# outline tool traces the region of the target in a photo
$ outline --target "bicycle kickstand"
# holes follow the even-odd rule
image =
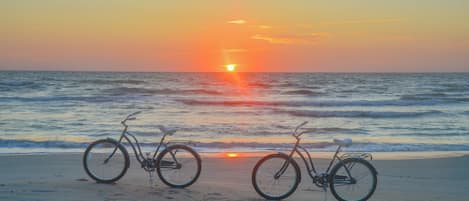
[[[324,201],[327,201],[327,187],[325,186],[323,187],[324,195]]]
[[[148,171],[149,181],[149,185],[152,186],[153,186],[154,177],[153,172],[154,171]]]

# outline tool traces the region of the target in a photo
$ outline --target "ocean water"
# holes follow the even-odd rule
[[[292,147],[294,140],[290,134],[295,126],[304,121],[309,121],[305,128],[313,129],[312,133],[304,134],[301,141],[312,151],[333,151],[336,147],[331,143],[333,138],[352,138],[355,144],[346,150],[353,151],[387,152],[428,151],[469,151],[469,73],[380,74],[376,73],[204,73],[123,73],[69,72],[16,72],[0,71],[0,153],[29,152],[80,152],[91,142],[97,139],[109,137],[117,138],[122,128],[120,122],[127,114],[137,111],[144,111],[135,121],[129,122],[129,131],[135,133],[145,149],[151,149],[161,136],[156,127],[160,125],[177,128],[178,132],[169,140],[194,140],[199,151],[245,150],[249,151],[287,149]]]

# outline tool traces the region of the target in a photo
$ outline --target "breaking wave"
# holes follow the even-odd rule
[[[35,83],[34,82],[24,81],[7,81],[5,82],[0,82],[0,86],[13,87],[30,86],[35,85]]]
[[[292,91],[288,91],[282,92],[282,94],[287,95],[298,95],[313,96],[319,95],[323,94],[319,92],[315,92],[310,90],[290,90]]]
[[[79,81],[82,83],[99,84],[105,85],[107,84],[111,85],[116,84],[143,84],[147,82],[140,80],[134,80],[130,79],[126,80],[108,80],[100,79],[96,79],[94,80],[83,80]]]
[[[388,111],[384,112],[370,111],[319,111],[297,110],[275,110],[276,113],[281,113],[288,114],[293,116],[304,117],[327,118],[334,117],[357,118],[404,118],[421,117],[425,116],[442,114],[443,112],[435,110],[430,111],[416,112],[396,112]]]
[[[16,101],[27,102],[49,102],[74,101],[95,102],[105,102],[116,101],[119,99],[118,98],[106,96],[81,96],[83,97],[77,96],[56,96],[52,97],[0,97],[0,102]]]
[[[184,95],[222,95],[222,93],[218,91],[202,89],[189,89],[183,90],[167,89],[158,89],[144,88],[122,87],[116,87],[118,88],[113,88],[104,90],[104,92],[114,95],[120,95],[137,94],[166,95],[179,95],[177,94]]]
[[[392,152],[423,151],[469,151],[469,145],[465,144],[416,144],[380,143],[356,142],[351,147],[345,148],[345,151],[355,151],[378,152]],[[290,143],[270,143],[248,142],[239,143],[235,142],[197,142],[192,145],[200,151],[217,152],[221,152],[226,149],[237,149],[257,151],[264,150],[290,150],[294,145]],[[0,139],[0,148],[49,148],[70,149],[85,148],[92,142],[79,142],[57,141],[42,141],[20,140],[12,140]],[[311,151],[334,151],[338,147],[334,143],[328,142],[319,142],[315,143],[302,143],[302,146]],[[157,143],[140,143],[144,147],[153,147],[157,145]]]
[[[346,101],[322,100],[324,101],[259,101],[231,100],[221,101],[203,100],[181,99],[175,100],[181,102],[187,105],[204,106],[269,106],[275,106],[298,107],[336,107],[359,106],[373,106],[377,107],[382,106],[417,106],[422,105],[426,106],[433,105],[444,104],[448,102],[438,100],[418,101],[412,101],[390,100],[378,100],[374,101],[368,100]]]

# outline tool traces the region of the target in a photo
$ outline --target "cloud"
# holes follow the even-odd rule
[[[259,25],[258,28],[263,29],[270,29],[273,27],[266,25]]]
[[[249,51],[246,49],[238,48],[234,48],[232,49],[223,49],[224,52],[231,53],[240,53]]]
[[[233,20],[227,21],[227,23],[232,24],[243,24],[247,23],[247,21],[240,19],[236,19],[238,20]]]
[[[354,20],[336,21],[329,21],[319,23],[322,25],[334,25],[353,24],[375,24],[384,23],[401,22],[402,20],[403,19],[395,18],[384,18],[382,19],[374,19],[358,20]]]
[[[313,45],[320,41],[322,39],[326,37],[327,37],[328,33],[324,32],[316,32],[318,33],[302,34],[277,35],[257,34],[251,37],[251,39],[265,41],[272,44],[290,44],[309,45]]]

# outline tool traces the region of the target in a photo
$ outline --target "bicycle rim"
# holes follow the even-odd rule
[[[349,160],[340,165],[337,169],[332,177],[333,181],[331,186],[336,197],[340,200],[352,200],[363,201],[368,199],[374,191],[376,186],[376,176],[369,166],[364,163],[360,161],[353,160]],[[347,169],[350,173],[350,177],[347,171]]]
[[[200,165],[200,158],[193,152],[189,148],[181,147],[168,148],[168,149],[161,153],[162,154],[159,158],[157,167],[158,173],[163,182],[170,186],[175,187],[185,187],[191,185],[198,177],[200,173],[201,166]]]
[[[254,182],[257,189],[262,196],[268,199],[282,199],[287,197],[295,190],[297,186],[299,181],[299,176],[296,167],[286,158],[279,156],[273,156],[264,159],[257,167],[255,174]]]
[[[119,179],[125,172],[127,167],[126,164],[127,157],[123,151],[118,147],[114,154],[112,154],[117,146],[118,145],[110,141],[102,141],[91,145],[91,147],[87,150],[85,158],[85,164],[88,174],[94,179],[99,182],[112,182]]]

